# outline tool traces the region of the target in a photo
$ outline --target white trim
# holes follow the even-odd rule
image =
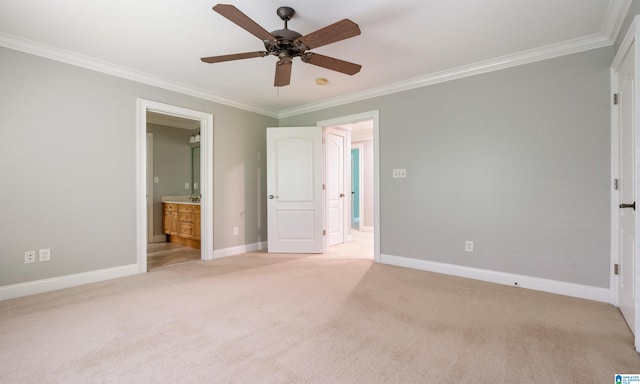
[[[265,241],[255,243],[232,247],[216,250],[213,253],[214,260],[220,258],[240,255],[245,253],[258,251],[262,250],[266,250],[268,247],[268,243],[269,242]]]
[[[611,207],[610,216],[611,239],[610,244],[610,289],[611,295],[610,302],[618,308],[619,304],[618,292],[617,288],[619,283],[618,276],[613,273],[614,264],[619,263],[619,224],[618,217],[619,191],[612,189],[610,200]],[[611,182],[619,176],[618,172],[619,152],[618,106],[611,102],[611,121],[611,170]],[[610,81],[611,95],[618,93],[617,80],[617,75],[615,70],[612,66],[610,73]]]
[[[74,274],[10,285],[0,287],[0,301],[41,293],[88,284],[123,277],[134,275],[138,273],[138,264],[128,265]]]
[[[279,117],[277,112],[263,107],[249,104],[226,97],[213,94],[205,90],[196,88],[192,86],[164,79],[153,75],[128,68],[69,51],[46,45],[41,43],[16,36],[0,32],[0,46],[65,63],[103,73],[172,91],[229,106],[275,118]]]
[[[596,301],[609,303],[610,297],[610,289],[553,280],[528,276],[469,267],[415,259],[383,254],[381,263],[444,274],[505,285],[515,286],[516,282],[518,287]]]
[[[601,33],[609,39],[612,43],[616,40],[629,9],[632,3],[632,0],[611,0],[602,26]]]
[[[146,167],[150,174],[146,174],[147,181],[146,179],[147,212],[147,242],[155,242],[155,237],[153,231],[154,218],[153,211],[154,195],[153,191],[154,187],[153,174],[154,176],[153,163],[153,133],[146,133],[147,154],[146,159]]]
[[[380,125],[379,118],[379,110],[373,110],[371,111],[320,121],[316,124],[321,127],[330,126],[335,126],[369,120],[373,121],[374,168],[374,256],[374,262],[381,262],[380,245],[380,188],[379,171],[380,167],[379,154],[379,129]]]
[[[608,38],[600,34],[596,34],[518,53],[487,60],[451,69],[393,83],[317,102],[280,111],[278,115],[280,119],[338,106],[354,102],[387,95],[422,87],[504,69],[594,49],[611,45],[612,43]]]
[[[357,148],[358,150],[358,181],[359,189],[358,193],[359,197],[358,204],[358,210],[359,214],[358,219],[358,230],[363,231],[364,216],[363,189],[363,182],[364,178],[363,174],[364,164],[363,166],[364,154],[364,144],[361,142],[357,142],[356,144],[352,144],[352,149]],[[366,232],[373,232],[373,228],[371,226],[371,231]],[[351,211],[350,217],[353,213]],[[350,225],[351,228],[351,222]]]
[[[139,98],[137,102],[137,111],[136,176],[137,184],[136,197],[137,259],[140,273],[147,273],[146,218],[146,118],[147,112],[156,112],[200,121],[201,149],[201,260],[213,260],[213,176],[212,172],[213,162],[213,114],[202,112]]]

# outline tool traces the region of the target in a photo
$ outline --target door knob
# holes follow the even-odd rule
[[[619,208],[632,208],[635,212],[635,201],[631,204],[621,204],[620,203]]]
[[[272,199],[276,198],[277,200],[278,196],[275,196],[271,194],[271,195],[268,196],[269,199]]]
[[[345,196],[345,194],[344,193],[340,193],[339,197],[341,198]]]

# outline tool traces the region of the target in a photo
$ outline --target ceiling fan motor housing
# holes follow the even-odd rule
[[[283,6],[278,8],[277,15],[283,20],[285,24],[283,29],[277,30],[270,32],[276,40],[270,40],[264,41],[265,48],[269,54],[282,58],[285,57],[297,57],[302,55],[308,48],[298,41],[295,40],[302,36],[301,34],[295,31],[288,29],[288,22],[295,14],[295,10],[290,7]]]

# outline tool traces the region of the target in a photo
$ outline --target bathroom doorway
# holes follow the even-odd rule
[[[195,228],[196,224],[200,226],[200,164],[201,160],[200,141],[200,121],[147,111],[147,225],[148,233],[147,256],[147,271],[170,265],[200,259],[200,236],[201,228]],[[174,207],[176,212],[165,212],[167,207]],[[188,208],[189,212],[182,213],[183,208]],[[175,232],[171,232],[173,221]]]
[[[190,142],[190,137],[199,133],[200,142],[198,147],[199,159],[199,182],[194,190],[193,165],[190,165],[192,171],[187,171],[190,179],[180,182],[185,193],[177,196],[190,198],[194,192],[199,190],[200,199],[199,204],[199,224],[193,223],[193,227],[198,229],[200,240],[199,258],[203,260],[213,260],[213,177],[212,173],[213,161],[213,114],[201,112],[142,99],[137,99],[138,118],[137,125],[137,135],[138,139],[136,172],[137,176],[137,260],[139,273],[147,273],[147,250],[149,242],[149,225],[157,226],[163,216],[161,210],[162,203],[155,204],[151,209],[153,216],[153,225],[148,220],[147,196],[159,195],[157,189],[165,178],[158,175],[159,170],[154,167],[153,171],[154,175],[150,175],[147,169],[147,127],[149,122],[161,122],[169,134],[175,129],[182,130],[186,135],[188,144],[195,144]],[[157,151],[160,141],[158,136],[154,134],[152,151]],[[176,121],[195,125],[187,128],[175,128]],[[158,236],[164,236],[163,231],[154,230],[151,242]],[[189,150],[195,153],[194,146],[189,146]],[[147,187],[150,180],[151,188]],[[196,203],[190,201],[184,203]]]

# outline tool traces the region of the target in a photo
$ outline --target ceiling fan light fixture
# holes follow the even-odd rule
[[[315,79],[315,84],[319,86],[324,86],[328,85],[329,82],[328,79],[321,77]]]

